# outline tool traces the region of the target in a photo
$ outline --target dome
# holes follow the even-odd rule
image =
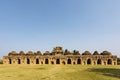
[[[47,51],[42,55],[50,55],[50,53],[51,52]]]
[[[17,54],[16,51],[13,51],[8,54],[9,55],[16,55]]]
[[[88,51],[86,51],[81,55],[90,55],[92,54]]]
[[[19,53],[20,55],[24,55],[25,54],[24,51],[20,51]]]
[[[65,52],[64,55],[74,55],[69,51],[67,52]]]
[[[36,54],[38,55],[42,55],[43,54],[39,51],[38,50]]]
[[[29,55],[33,55],[34,53],[31,51],[29,51],[25,54]]]
[[[73,53],[73,55],[80,55],[80,52],[76,50],[74,50]]]
[[[111,53],[107,51],[104,51],[100,54],[103,55],[111,55]]]
[[[96,51],[92,54],[95,55],[99,55],[98,51]]]

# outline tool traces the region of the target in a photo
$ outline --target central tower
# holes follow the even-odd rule
[[[54,48],[53,49],[52,54],[57,55],[63,55],[64,53],[64,51],[62,47],[58,46]]]

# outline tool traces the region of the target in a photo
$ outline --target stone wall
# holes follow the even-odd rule
[[[59,56],[51,55],[43,55],[45,56],[41,55],[43,56],[37,55],[14,55],[10,56],[3,56],[3,63],[6,64],[34,64],[32,65],[37,64],[42,65],[47,64],[54,65],[52,64],[56,64],[69,65],[67,64],[76,65],[76,64],[83,65],[117,65],[117,56],[109,55],[63,55]]]

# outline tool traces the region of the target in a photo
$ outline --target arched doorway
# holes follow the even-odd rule
[[[49,64],[49,60],[47,59],[45,59],[45,64]]]
[[[63,61],[62,64],[65,65],[65,61]]]
[[[76,64],[74,61],[73,64]]]
[[[21,64],[21,60],[19,58],[18,60],[18,64]]]
[[[77,59],[77,64],[81,64],[81,59]]]
[[[51,60],[51,64],[54,64],[53,60],[52,62]]]
[[[68,59],[67,62],[67,64],[71,64],[71,59]]]
[[[9,60],[9,64],[12,64],[12,62],[10,58]]]
[[[36,64],[39,64],[39,59],[36,59]]]
[[[27,58],[27,64],[30,64],[30,59]]]
[[[87,62],[87,64],[91,64],[91,59],[88,59]]]
[[[56,59],[56,64],[60,64],[60,59]]]
[[[101,59],[98,59],[97,62],[97,64],[101,64]]]
[[[109,64],[112,64],[112,60],[110,59],[109,58],[107,63]]]

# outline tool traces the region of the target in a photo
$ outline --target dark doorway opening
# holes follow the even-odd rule
[[[101,64],[101,59],[98,59],[97,62],[97,64]]]
[[[112,60],[110,59],[108,59],[108,64],[112,64]]]
[[[72,63],[75,64],[75,62]]]
[[[30,64],[30,59],[27,58],[27,64]]]
[[[56,62],[56,64],[60,64],[60,59],[57,59]]]
[[[47,59],[45,59],[45,64],[49,64],[49,60]]]
[[[43,61],[40,63],[43,64]]]
[[[51,60],[51,64],[54,64],[53,60],[52,62]]]
[[[21,60],[19,58],[18,60],[18,64],[21,64]]]
[[[91,59],[88,59],[87,62],[87,64],[91,64]]]
[[[67,64],[71,64],[71,59],[68,59],[67,62]]]
[[[9,60],[9,64],[12,64],[12,62],[10,58]]]
[[[77,64],[81,64],[81,59],[78,59],[77,62]]]
[[[65,65],[65,61],[64,61],[61,63]]]
[[[36,64],[39,64],[39,59],[36,59]]]

